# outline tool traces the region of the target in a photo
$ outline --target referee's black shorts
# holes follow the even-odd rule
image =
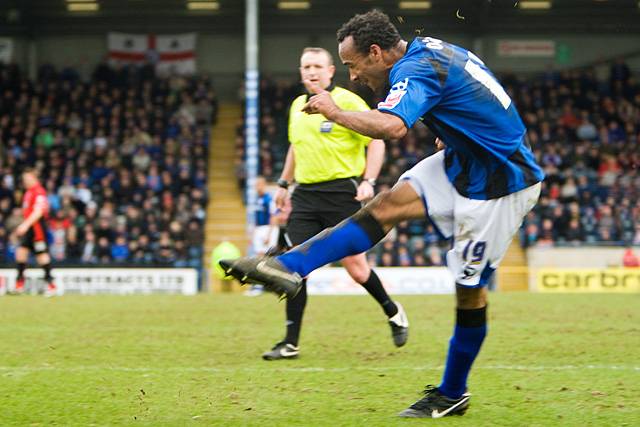
[[[355,199],[357,193],[358,181],[354,178],[345,178],[320,183],[308,184],[298,184],[292,195],[292,209],[287,226],[287,235],[294,246],[302,243],[320,232],[326,228],[334,226],[360,209],[362,203]]]

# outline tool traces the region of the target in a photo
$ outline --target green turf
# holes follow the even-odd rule
[[[0,425],[293,425],[352,425],[383,426],[425,423],[472,426],[603,426],[640,426],[640,295],[577,295],[501,294],[491,296],[489,335],[468,384],[473,395],[467,415],[440,420],[401,420],[394,415],[415,401],[424,385],[439,382],[453,319],[452,296],[400,296],[412,323],[409,345],[396,351],[381,312],[368,297],[310,297],[303,333],[301,358],[295,361],[263,362],[259,355],[282,336],[284,306],[271,295],[253,298],[236,295],[184,297],[160,296],[105,296],[46,299],[35,297],[2,297],[0,305]]]

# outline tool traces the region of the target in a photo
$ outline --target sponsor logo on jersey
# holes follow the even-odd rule
[[[409,81],[409,78],[405,78],[405,79],[393,85],[390,90],[385,100],[378,104],[378,108],[391,109],[398,105],[404,95],[406,94]]]

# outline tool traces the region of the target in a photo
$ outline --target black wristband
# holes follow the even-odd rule
[[[277,185],[280,187],[284,189],[286,189],[289,187],[289,183],[287,180],[280,178],[279,180],[278,178]]]

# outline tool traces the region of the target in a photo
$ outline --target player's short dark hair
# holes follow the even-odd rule
[[[305,47],[302,52],[301,56],[305,54],[306,53],[324,53],[327,57],[329,61],[329,65],[333,65],[334,63],[332,54],[326,49],[319,47]]]
[[[352,35],[357,51],[362,54],[368,54],[371,45],[375,44],[384,50],[388,50],[397,45],[401,38],[397,29],[391,22],[388,16],[379,10],[373,10],[363,14],[358,14],[353,17],[337,31],[337,36],[338,44],[342,42],[348,37]]]
[[[32,174],[36,177],[39,177],[39,172],[37,168],[32,166],[29,166],[22,169],[22,174]]]

